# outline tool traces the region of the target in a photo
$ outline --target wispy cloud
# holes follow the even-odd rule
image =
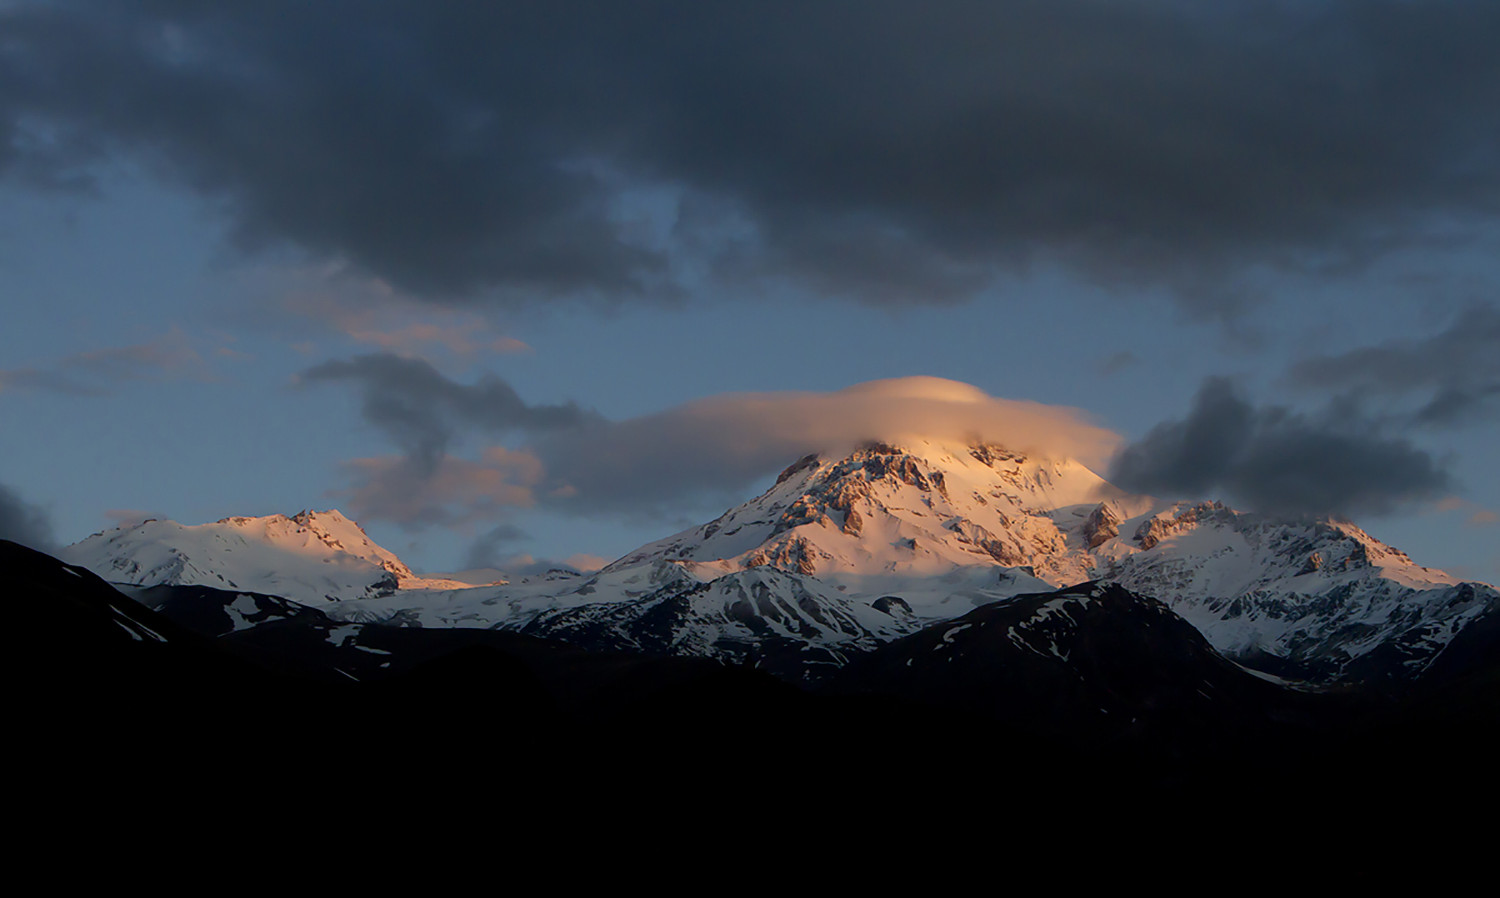
[[[1500,306],[1472,306],[1445,329],[1431,336],[1405,338],[1340,354],[1305,359],[1291,370],[1290,382],[1303,388],[1342,389],[1356,396],[1370,396],[1393,400],[1416,401],[1401,417],[1411,426],[1448,427],[1495,419],[1500,413]]]
[[[330,496],[346,503],[358,519],[390,520],[414,527],[430,525],[454,526],[494,517],[502,508],[529,507],[537,503],[537,488],[543,478],[542,461],[525,452],[513,452],[502,447],[488,447],[476,462],[443,454],[430,465],[407,456],[385,456],[354,459],[344,464],[355,485],[347,489],[331,491]]]
[[[173,327],[161,335],[141,343],[95,349],[72,354],[41,367],[0,370],[0,391],[37,391],[76,396],[103,396],[113,394],[121,382],[185,380],[211,381],[217,377],[194,345],[194,340],[180,328]]]
[[[1465,515],[1465,524],[1472,528],[1485,527],[1500,523],[1500,514],[1477,503],[1457,496],[1448,496],[1435,503],[1432,507],[1433,512],[1446,513],[1461,513]]]
[[[433,473],[444,459],[456,434],[461,430],[499,435],[514,432],[529,432],[572,427],[596,416],[574,405],[528,405],[508,383],[490,374],[469,386],[452,381],[426,361],[387,354],[371,354],[350,359],[325,362],[301,372],[297,382],[306,386],[323,382],[347,382],[356,385],[362,397],[362,410],[366,419],[389,436],[421,473]]]
[[[498,332],[489,321],[474,312],[447,308],[400,298],[392,288],[376,280],[360,279],[339,268],[316,274],[317,288],[298,288],[285,297],[284,306],[290,313],[312,321],[351,341],[387,352],[433,360],[455,357],[468,361],[488,355],[530,353],[532,348],[519,338]]]

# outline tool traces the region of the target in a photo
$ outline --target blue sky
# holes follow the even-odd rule
[[[0,483],[10,516],[64,544],[139,514],[185,521],[339,506],[418,569],[619,554],[747,498],[784,464],[744,421],[745,459],[683,423],[735,393],[833,392],[870,380],[925,374],[966,382],[993,396],[1069,407],[1149,457],[1128,474],[1165,492],[1223,497],[1243,507],[1347,514],[1424,564],[1500,581],[1497,471],[1500,197],[1495,125],[1482,115],[1499,79],[1482,40],[1500,21],[1485,5],[1314,4],[1315,12],[1266,12],[1231,3],[1218,18],[1147,5],[1074,3],[1071,17],[955,6],[917,24],[882,6],[856,22],[765,18],[765,46],[737,38],[750,11],[681,12],[681,41],[623,13],[618,29],[561,27],[523,9],[465,25],[397,6],[390,23],[272,6],[258,13],[185,13],[88,4],[8,6],[11,41],[0,43],[0,351]],[[495,64],[465,34],[531,28],[559,51]],[[836,34],[908,64],[854,78],[817,49]],[[1422,54],[1400,43],[1419,23],[1456,70],[1409,72]],[[1025,59],[1024,42],[1101,48],[1087,64]],[[1247,457],[1205,461],[1195,441],[1232,426]],[[688,485],[668,483],[660,459],[687,459]],[[1144,61],[1158,44],[1178,48],[1171,65]],[[975,28],[1000,44],[953,42]]]

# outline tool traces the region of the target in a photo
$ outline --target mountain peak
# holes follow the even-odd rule
[[[306,526],[315,522],[334,524],[353,524],[357,527],[352,520],[337,509],[331,509],[324,511],[316,511],[309,509],[305,509],[290,517],[290,520]]]
[[[60,558],[88,568],[108,580],[142,586],[165,585],[201,585],[224,589],[242,589],[279,595],[309,604],[377,596],[409,588],[454,589],[468,585],[455,581],[418,577],[394,554],[372,541],[360,526],[335,509],[320,511],[305,509],[294,515],[230,516],[208,524],[187,526],[171,521],[148,521],[129,529],[120,528],[96,534],[61,551]]]
[[[818,577],[905,576],[936,574],[969,567],[1023,567],[1045,557],[1061,557],[1068,540],[1052,517],[1057,510],[1097,502],[1105,481],[1077,461],[1029,456],[995,443],[910,437],[900,440],[865,441],[844,454],[821,453],[805,456],[786,468],[767,492],[699,527],[642,548],[614,563],[617,568],[653,558],[707,566],[721,573],[767,565]],[[1075,582],[1089,578],[1089,566],[1070,559],[1046,581]],[[1023,578],[1029,585],[1041,585],[1028,574]]]

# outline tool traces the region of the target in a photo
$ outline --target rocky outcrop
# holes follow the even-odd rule
[[[816,551],[807,540],[801,537],[795,537],[765,547],[755,552],[744,561],[746,569],[767,566],[806,575],[814,575],[817,569],[815,558]]]
[[[1088,550],[1092,551],[1107,541],[1119,535],[1119,524],[1122,518],[1114,506],[1106,502],[1095,507],[1086,520],[1082,530]]]
[[[1217,521],[1227,523],[1239,514],[1216,501],[1188,505],[1180,505],[1146,520],[1137,530],[1134,537],[1142,549],[1148,550],[1155,547],[1163,540],[1175,534],[1191,529],[1201,522]]]

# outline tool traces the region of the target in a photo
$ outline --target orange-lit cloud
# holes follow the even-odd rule
[[[867,440],[908,443],[917,438],[962,443],[983,440],[1032,454],[1074,458],[1099,467],[1122,441],[1118,435],[1092,422],[1079,410],[994,397],[971,385],[933,377],[911,377],[867,382],[834,392],[741,393],[708,397],[653,414],[617,421],[590,414],[540,414],[548,409],[526,405],[508,386],[492,378],[473,385],[455,384],[425,365],[375,363],[386,357],[366,357],[361,364],[340,366],[339,376],[377,386],[381,403],[366,414],[410,454],[350,462],[358,481],[348,502],[360,515],[420,523],[469,521],[501,506],[541,506],[576,514],[603,512],[655,513],[689,498],[713,503],[744,500],[755,482],[811,452],[842,453]],[[448,445],[460,445],[463,431],[492,429],[500,420],[521,437],[519,450],[495,446],[473,461],[448,454]],[[390,415],[392,407],[421,408],[422,415]],[[430,421],[446,408],[452,414]]]
[[[324,276],[323,289],[295,292],[287,298],[285,306],[299,315],[315,319],[355,342],[404,355],[424,357],[435,352],[467,358],[480,354],[514,354],[532,352],[531,347],[515,337],[497,333],[489,322],[474,314],[405,301],[379,281],[364,284],[363,290],[338,280],[339,272]]]

